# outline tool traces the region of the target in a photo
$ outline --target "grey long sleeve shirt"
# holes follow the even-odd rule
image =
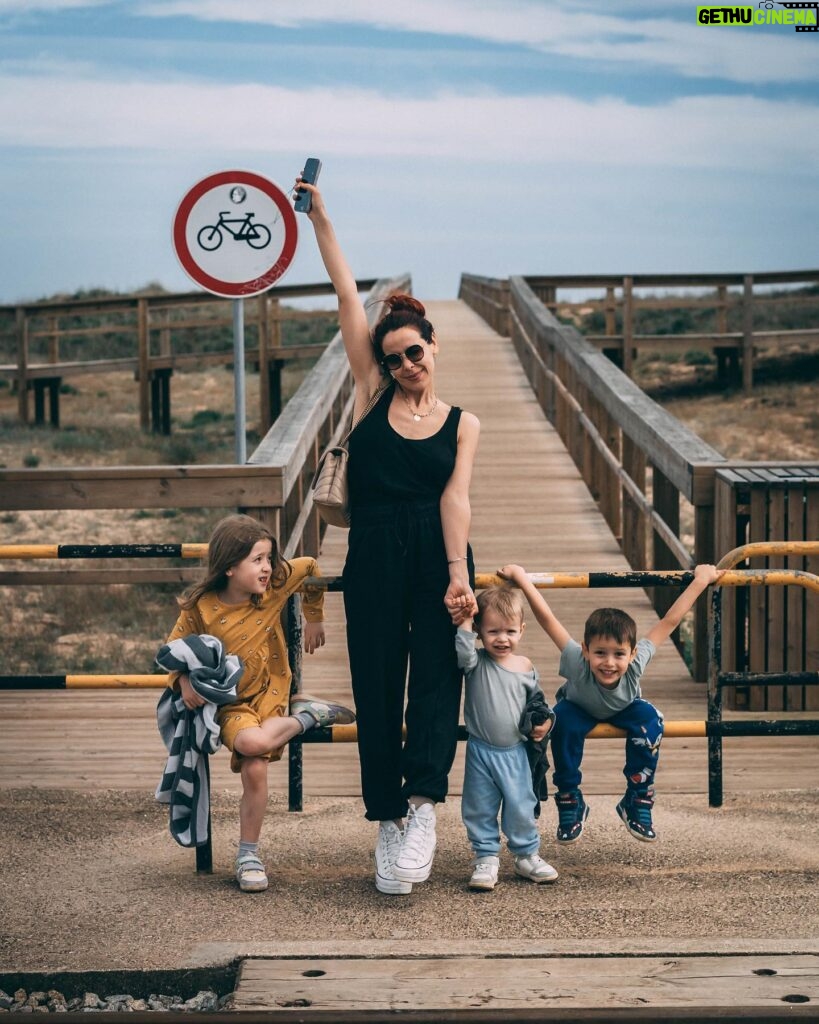
[[[528,673],[515,672],[504,668],[492,660],[483,649],[476,649],[474,633],[459,628],[456,633],[456,651],[458,663],[465,673],[465,694],[464,715],[467,732],[489,744],[498,747],[513,747],[527,738],[518,729],[527,701],[540,690],[538,674],[534,668]]]

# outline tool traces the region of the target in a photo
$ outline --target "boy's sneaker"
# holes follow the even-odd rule
[[[646,842],[652,842],[657,838],[653,827],[652,814],[654,792],[653,787],[643,791],[629,789],[616,807],[617,812],[624,823],[629,833],[637,839]]]
[[[528,856],[515,856],[515,870],[517,874],[534,882],[538,883],[553,882],[559,877],[556,869],[542,859],[536,852]]]
[[[406,882],[422,882],[428,879],[431,871],[436,845],[436,817],[433,804],[425,802],[417,806],[410,803],[401,846],[394,864],[393,873],[398,880]]]
[[[403,895],[411,893],[413,884],[399,880],[393,874],[394,862],[400,848],[402,839],[402,832],[394,822],[389,821],[380,823],[378,841],[375,851],[375,882],[377,890],[382,893],[393,895]]]
[[[294,695],[290,703],[290,714],[295,715],[301,712],[306,712],[314,718],[320,728],[326,728],[336,724],[343,725],[355,723],[356,716],[349,708],[331,701],[299,693]]]
[[[486,856],[475,859],[472,874],[469,883],[470,889],[482,891],[490,891],[494,889],[498,881],[499,861],[498,856]]]
[[[582,835],[584,823],[590,813],[579,788],[563,792],[558,792],[555,796],[559,819],[556,835],[557,842],[568,843],[577,841]]]

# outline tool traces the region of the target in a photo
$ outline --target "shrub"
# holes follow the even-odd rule
[[[699,366],[710,365],[714,362],[714,358],[711,353],[700,350],[688,350],[683,357],[683,361],[686,365],[693,366]]]

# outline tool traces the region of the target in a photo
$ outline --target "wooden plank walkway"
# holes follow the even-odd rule
[[[429,314],[440,340],[439,389],[440,396],[479,415],[483,432],[474,479],[472,540],[478,571],[493,571],[505,562],[518,561],[531,571],[628,569],[627,563],[565,449],[538,406],[508,340],[499,337],[461,301],[429,302]],[[165,756],[155,725],[156,691],[52,691],[40,693],[0,693],[0,788],[153,789],[160,776]],[[815,737],[735,739],[725,743],[725,792],[814,786],[819,773],[819,742]],[[672,719],[702,719],[705,715],[704,686],[692,682],[675,648],[666,643],[652,663],[643,690]],[[327,597],[328,644],[319,655],[305,659],[303,690],[351,702],[341,596]],[[359,793],[357,753],[354,744],[305,747],[305,795],[355,796]],[[577,635],[590,609],[602,603],[615,603],[630,611],[643,634],[657,618],[642,590],[550,592],[549,599],[568,628]],[[706,741],[690,739],[665,743],[657,787],[667,792],[707,793]],[[589,742],[583,789],[590,793],[617,794],[622,790],[622,740]],[[524,648],[539,668],[544,689],[550,701],[558,684],[556,651],[530,617]],[[325,573],[339,573],[344,559],[347,532],[330,528],[320,559]],[[215,791],[241,792],[238,777],[230,774],[227,757],[222,752],[211,761]],[[286,792],[287,770],[282,764],[271,771],[271,789]],[[461,748],[451,777],[452,791],[459,794],[464,762]]]
[[[366,1019],[368,1013],[381,1020],[398,1013],[410,1020],[442,1021],[479,1020],[578,1021],[578,1010],[619,1010],[618,1020],[654,1020],[685,1009],[698,1019],[718,1019],[724,1012],[743,1007],[742,1019],[768,1019],[766,1012],[782,1008],[782,1020],[794,1005],[815,1002],[819,996],[819,956],[785,956],[599,957],[535,956],[505,958],[480,956],[344,959],[312,957],[301,959],[247,959],[240,968],[235,1003],[236,1011],[272,1013],[275,1020],[330,1021]],[[638,1006],[640,1017],[629,1016]]]

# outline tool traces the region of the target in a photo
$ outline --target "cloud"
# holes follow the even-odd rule
[[[112,81],[62,75],[0,76],[0,145],[75,149],[219,152],[320,149],[324,155],[425,157],[429,154],[469,162],[526,162],[545,165],[656,166],[755,169],[816,166],[819,161],[819,135],[816,131],[816,108],[810,104],[737,96],[682,97],[655,106],[639,106],[617,98],[586,101],[561,95],[517,97],[444,93],[425,98],[396,98],[357,88],[300,90],[253,84]]]
[[[817,78],[816,53],[790,27],[770,31],[700,27],[695,22],[695,4],[650,3],[645,0],[632,0],[612,11],[610,4],[568,2],[547,4],[530,0],[414,0],[413,5],[387,5],[378,0],[311,0],[310,5],[288,6],[264,0],[174,0],[144,0],[134,10],[146,17],[186,17],[207,21],[267,25],[290,29],[321,24],[339,24],[370,27],[404,33],[425,33],[470,38],[499,45],[514,45],[558,56],[617,67],[664,69],[691,78],[714,78],[749,84],[813,81]],[[658,10],[667,15],[678,12],[682,18],[657,17]]]
[[[42,12],[52,13],[69,10],[110,5],[110,0],[0,0],[0,13],[23,14]]]

